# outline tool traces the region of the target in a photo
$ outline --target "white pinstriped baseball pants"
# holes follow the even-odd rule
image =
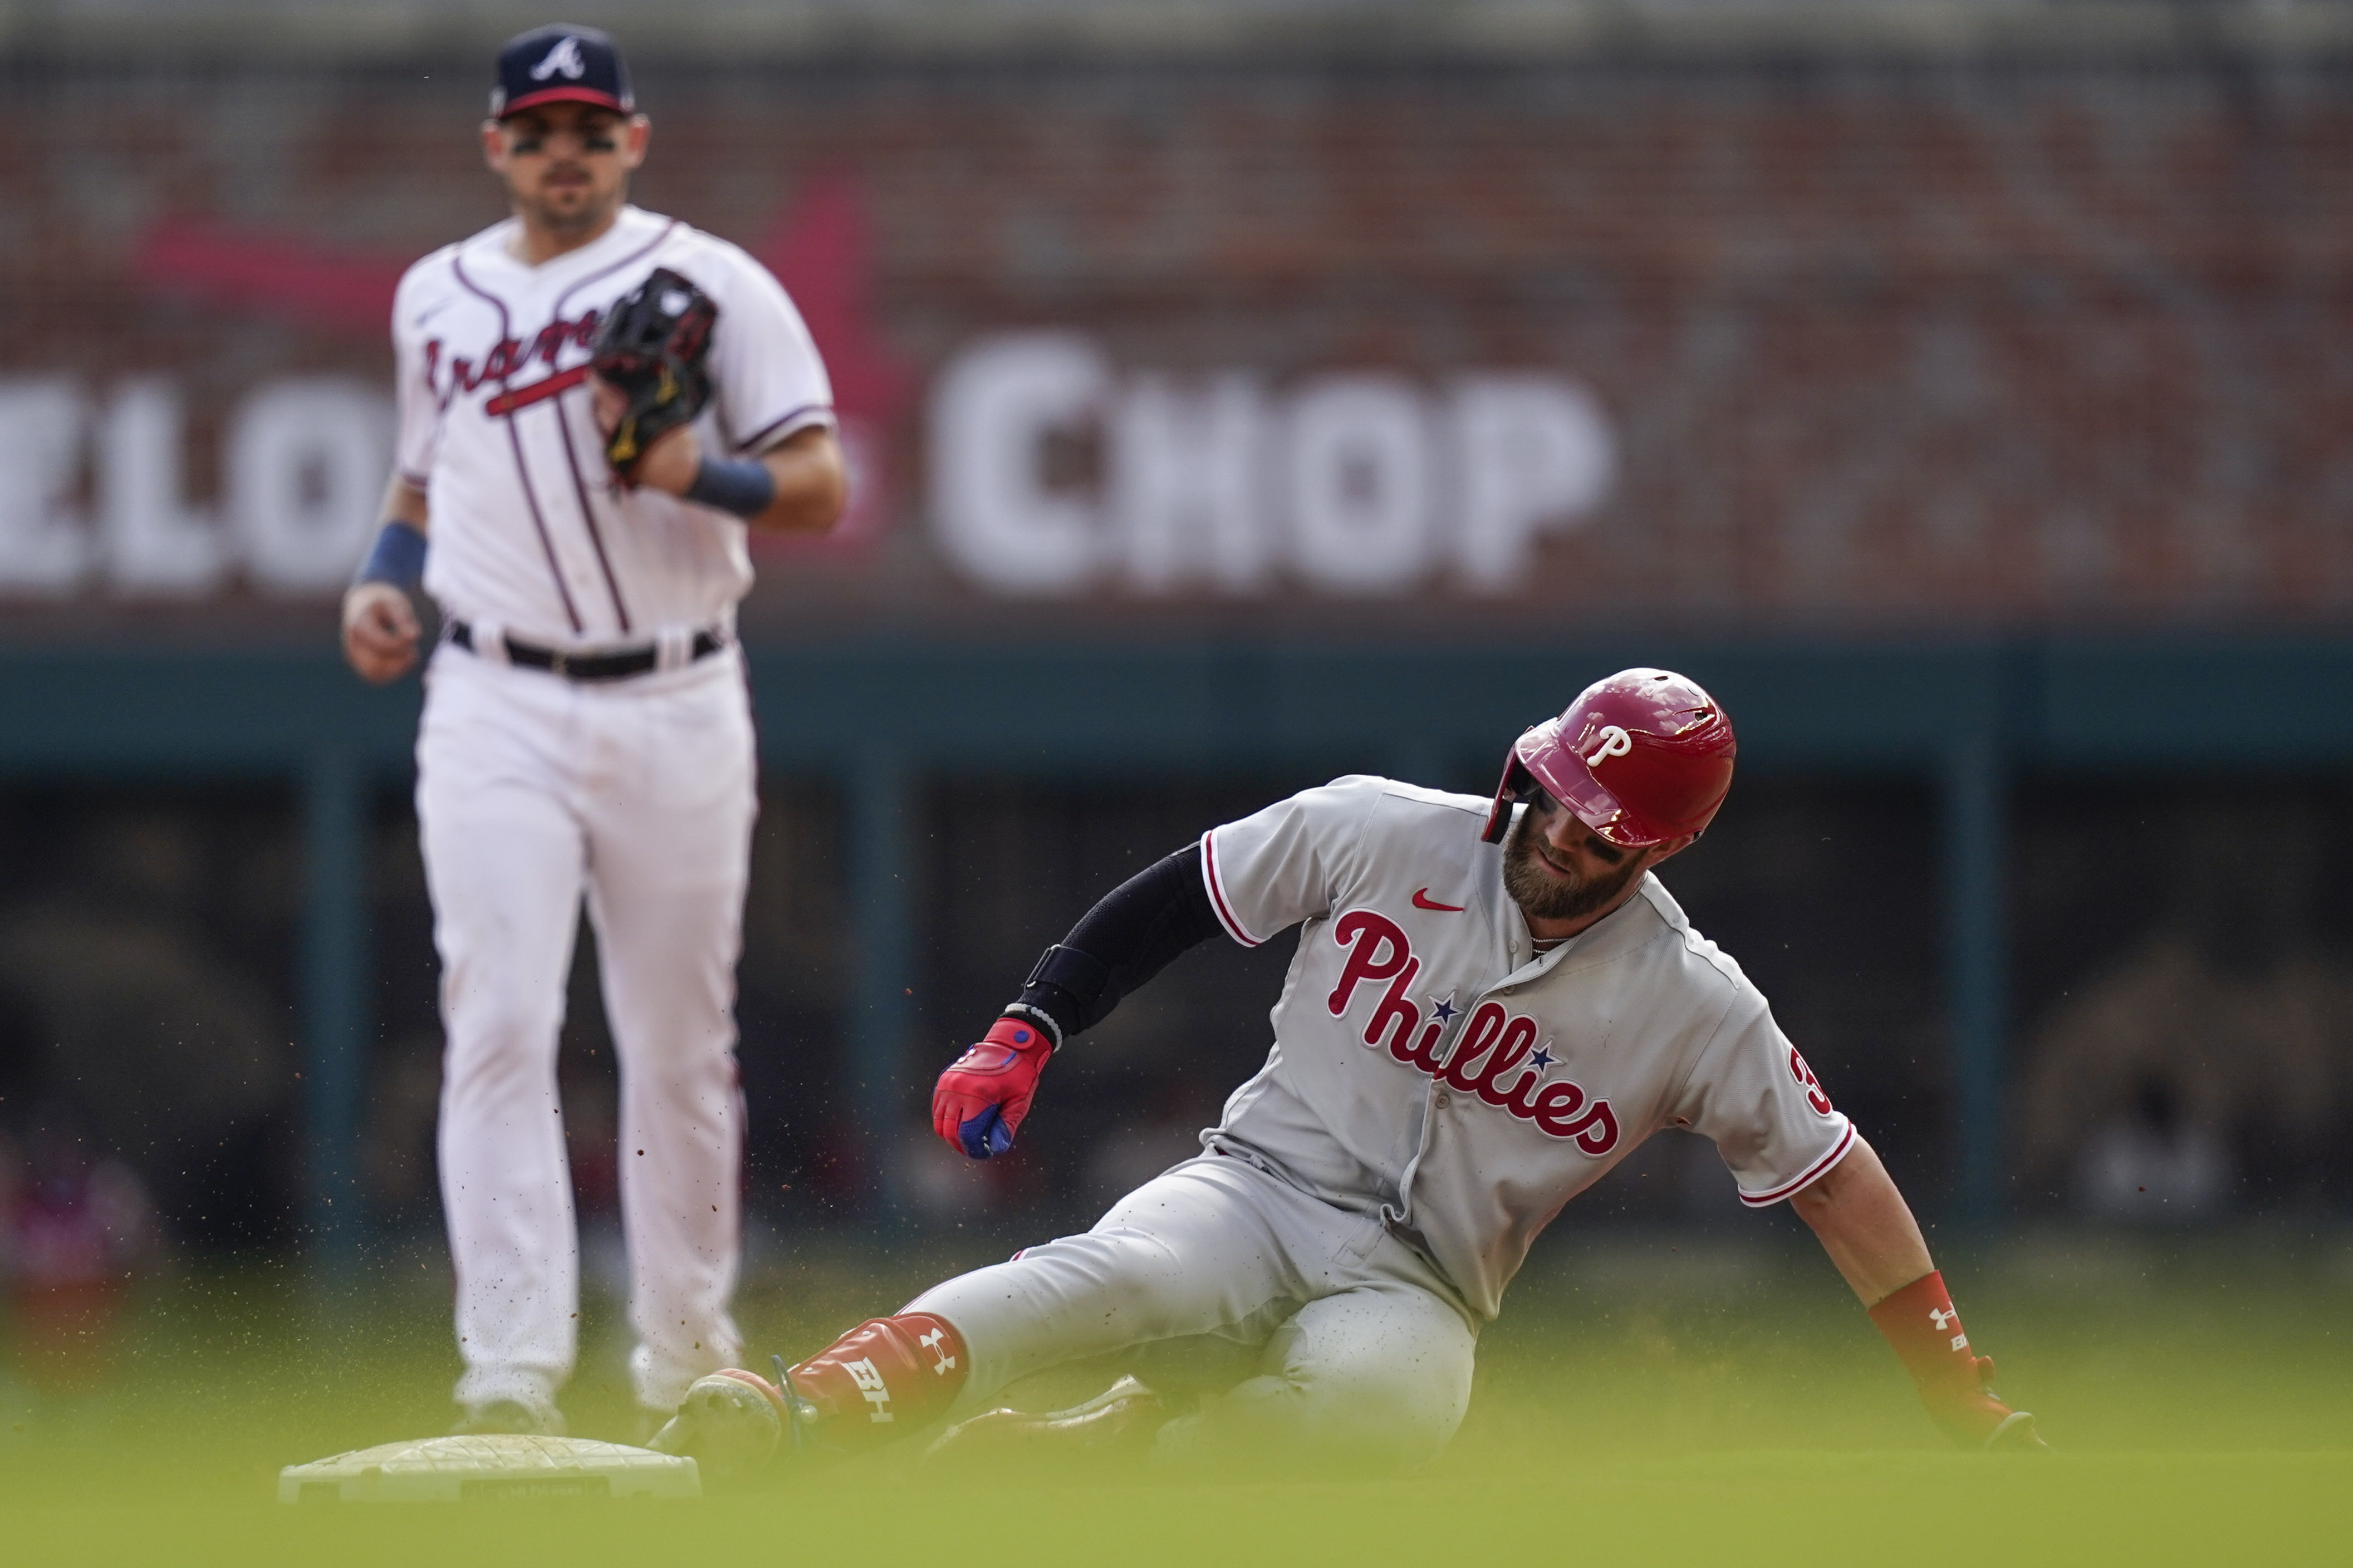
[[[417,748],[417,801],[438,952],[446,1044],[438,1146],[442,1194],[457,1279],[456,1325],[464,1368],[454,1396],[469,1407],[504,1398],[544,1407],[572,1371],[576,1349],[577,1239],[554,1066],[582,898],[596,934],[605,1005],[619,1062],[620,1201],[630,1266],[631,1375],[642,1405],[670,1408],[695,1377],[741,1360],[740,1336],[729,1312],[739,1258],[742,1105],[734,1057],[734,973],[756,796],[752,725],[739,657],[733,648],[681,669],[584,686],[445,646],[433,657]]]
[[[1179,1165],[1122,1199],[1087,1233],[1053,1241],[928,1289],[903,1310],[944,1317],[962,1336],[973,1364],[951,1417],[971,1413],[1016,1379],[1069,1361],[1153,1344],[1209,1336],[1258,1349],[1254,1374],[1161,1429],[1155,1457],[1166,1462],[1239,1460],[1395,1470],[1433,1458],[1458,1427],[1468,1407],[1477,1333],[1430,1265],[1371,1216],[1345,1212],[1237,1159],[1206,1154]]]

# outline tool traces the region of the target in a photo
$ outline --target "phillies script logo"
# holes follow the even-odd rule
[[[424,350],[426,377],[444,411],[455,395],[472,392],[489,382],[505,383],[536,364],[548,374],[521,386],[511,386],[491,398],[484,407],[492,416],[506,416],[582,384],[590,373],[586,363],[558,372],[554,368],[558,355],[568,346],[586,352],[593,345],[601,312],[591,309],[574,320],[554,320],[528,341],[513,338],[501,339],[478,363],[461,354],[444,361],[445,344],[439,337],[428,341]]]
[[[1335,942],[1350,951],[1341,978],[1325,1003],[1332,1016],[1344,1016],[1359,984],[1388,983],[1361,1036],[1366,1047],[1386,1046],[1391,1057],[1536,1127],[1550,1136],[1572,1141],[1588,1155],[1609,1153],[1620,1138],[1620,1128],[1607,1100],[1589,1100],[1580,1086],[1566,1079],[1544,1081],[1554,1058],[1537,1045],[1539,1030],[1535,1019],[1508,1012],[1494,1000],[1483,1002],[1471,1014],[1450,1058],[1439,1060],[1439,1041],[1454,1011],[1448,1001],[1435,1004],[1426,1023],[1409,992],[1421,965],[1404,931],[1390,919],[1370,910],[1344,913],[1332,926]]]

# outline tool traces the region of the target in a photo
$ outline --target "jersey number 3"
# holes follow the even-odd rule
[[[1796,1047],[1792,1047],[1788,1053],[1788,1066],[1794,1079],[1805,1089],[1808,1102],[1817,1113],[1827,1116],[1832,1112],[1831,1101],[1820,1086],[1816,1076]]]

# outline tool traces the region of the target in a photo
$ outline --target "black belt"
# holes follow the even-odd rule
[[[538,647],[502,636],[501,640],[507,660],[514,666],[543,670],[576,682],[601,682],[628,679],[654,671],[659,662],[659,650],[654,645],[592,653],[572,652]],[[713,655],[727,646],[725,640],[710,630],[696,632],[690,647],[689,663]],[[476,651],[471,626],[459,620],[449,624],[448,641],[470,651]]]

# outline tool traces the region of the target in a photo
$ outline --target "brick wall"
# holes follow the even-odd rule
[[[2352,79],[2339,69],[2195,66],[1837,67],[1781,62],[1546,68],[881,67],[640,73],[657,138],[640,198],[816,272],[828,349],[881,436],[890,506],[871,548],[768,557],[755,616],[993,618],[993,592],[941,549],[929,521],[924,387],[976,340],[1009,328],[1078,331],[1117,375],[1251,372],[1279,424],[1291,390],[1332,372],[1398,371],[1432,409],[1461,370],[1542,369],[1591,390],[1616,456],[1599,504],[1542,532],[1507,593],[1474,591],[1441,562],[1366,596],[1326,594],[1281,556],[1244,592],[1198,584],[1147,591],[1109,567],[1053,590],[1058,622],[1257,621],[1417,631],[1462,621],[1659,620],[1775,626],[2333,620],[2353,605],[2352,354],[2346,347]],[[186,488],[201,502],[216,488],[220,428],[247,388],[288,373],[383,376],[367,281],[500,212],[471,149],[480,68],[442,62],[407,69],[225,76],[17,70],[16,133],[0,145],[0,375],[68,368],[100,402],[126,375],[164,372],[186,387]],[[233,245],[282,236],[348,288],[296,300],[192,272],[158,235]],[[790,220],[820,192],[849,192],[849,262],[827,264]],[[1119,454],[1083,426],[1039,484],[1089,499]],[[95,577],[41,614],[71,620],[121,596]],[[1448,527],[1464,477],[1435,458],[1430,527]]]

